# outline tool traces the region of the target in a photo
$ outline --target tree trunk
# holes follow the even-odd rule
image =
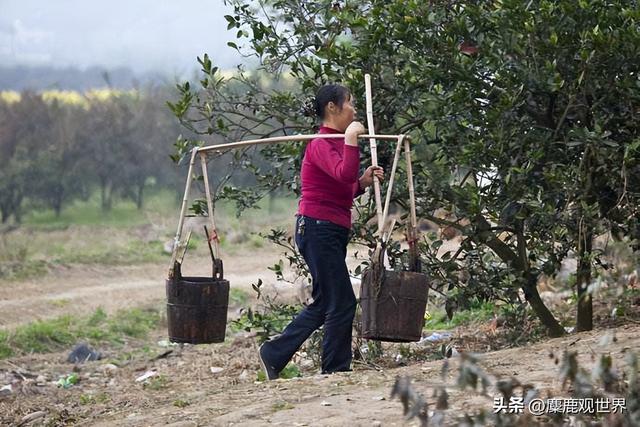
[[[59,191],[55,194],[53,202],[53,206],[52,206],[54,210],[56,218],[59,218],[61,213],[62,206],[64,197],[64,190],[61,188],[59,188]]]
[[[62,203],[58,200],[57,199],[53,206],[54,210],[56,219],[57,218],[59,218],[61,214]]]
[[[105,210],[106,200],[106,184],[104,179],[99,180],[101,181],[101,207],[103,211]]]
[[[275,207],[275,196],[274,191],[273,191],[269,193],[268,198],[268,212],[270,215],[274,213],[273,212]]]
[[[593,326],[592,313],[592,296],[588,292],[588,287],[591,281],[591,257],[593,241],[593,230],[589,214],[581,210],[581,215],[579,215],[577,242],[578,261],[576,282],[578,302],[577,307],[577,312],[576,329],[578,332],[592,330]],[[597,201],[593,188],[594,169],[592,164],[596,155],[591,146],[587,145],[585,149],[581,163],[581,169],[583,173],[584,190],[583,201],[579,201],[581,206],[585,202],[590,206],[594,205]]]
[[[16,206],[13,212],[15,223],[20,224],[21,224],[22,217],[22,213],[20,207],[21,206]]]
[[[144,186],[144,182],[140,184],[139,184],[137,189],[136,202],[137,208],[138,210],[142,210],[143,206],[143,198]]]
[[[22,216],[21,205],[23,198],[23,194],[18,194],[20,195],[16,196],[15,203],[13,207],[13,211],[14,219],[17,224],[21,224]]]
[[[482,215],[476,215],[475,220],[479,232],[478,236],[480,240],[490,248],[506,263],[516,270],[522,275],[524,282],[522,289],[526,299],[542,323],[546,327],[550,337],[557,337],[565,334],[565,330],[546,306],[541,298],[537,289],[537,285],[538,275],[530,271],[526,254],[525,242],[521,235],[518,244],[518,248],[519,254],[512,250],[508,245],[498,238],[490,230],[491,226]]]
[[[565,330],[546,306],[541,298],[537,288],[538,275],[529,273],[526,279],[526,283],[522,288],[526,299],[542,323],[547,329],[550,337],[559,337],[565,334]]]
[[[579,235],[578,250],[578,260],[576,280],[578,302],[577,307],[577,315],[576,330],[579,332],[592,330],[593,326],[593,319],[592,298],[588,290],[591,280],[591,256],[593,240],[593,234],[591,230],[585,230]]]
[[[107,212],[111,210],[112,204],[112,183],[110,179],[106,178],[101,178],[101,207],[103,212]]]

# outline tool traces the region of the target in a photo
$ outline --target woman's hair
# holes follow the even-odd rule
[[[316,94],[315,98],[309,98],[305,103],[302,110],[303,114],[308,117],[316,116],[322,120],[325,118],[327,105],[331,102],[340,107],[350,96],[350,92],[348,88],[338,84],[328,84],[319,88]]]

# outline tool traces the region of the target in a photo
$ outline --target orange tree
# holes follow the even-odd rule
[[[228,45],[260,60],[260,71],[279,80],[279,87],[269,87],[244,72],[229,80],[221,78],[208,56],[200,59],[203,73],[200,85],[179,85],[180,99],[169,105],[184,124],[197,133],[218,135],[230,139],[295,132],[310,124],[297,112],[305,99],[322,83],[340,81],[352,89],[363,112],[363,74],[371,73],[375,83],[374,106],[378,132],[409,133],[413,136],[419,216],[459,229],[464,237],[459,251],[436,257],[441,240],[422,244],[423,268],[433,277],[433,287],[446,293],[450,306],[465,305],[471,297],[516,302],[522,294],[552,336],[564,334],[564,329],[539,296],[537,284],[541,274],[554,275],[567,255],[577,256],[577,330],[592,328],[590,283],[597,266],[603,265],[593,239],[606,232],[634,244],[638,236],[638,114],[640,103],[639,9],[635,1],[566,0],[556,1],[458,1],[378,0],[360,1],[226,0],[235,12],[225,18],[237,38]],[[274,162],[275,169],[258,168],[245,158],[243,163],[257,174],[256,198],[268,191],[274,183],[296,187],[299,145],[263,148],[262,155]],[[439,207],[454,212],[456,220],[444,220],[432,215]],[[179,158],[196,142],[180,139],[176,145]],[[381,164],[388,164],[392,147],[380,148]],[[227,192],[226,196],[247,199],[246,194]],[[399,191],[395,200],[401,205],[407,196]],[[403,261],[400,252],[392,252],[398,264]],[[369,240],[373,237],[364,231],[361,238]]]

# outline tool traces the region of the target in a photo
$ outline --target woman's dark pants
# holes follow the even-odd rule
[[[264,344],[263,353],[268,362],[278,372],[284,368],[303,343],[315,330],[324,324],[324,333],[322,347],[322,373],[350,370],[352,355],[351,346],[353,318],[355,314],[356,300],[350,280],[345,260],[350,230],[327,221],[318,220],[300,215],[296,222],[296,233],[295,238],[297,247],[309,268],[312,278],[312,292],[313,302],[300,312],[285,329],[282,334]]]

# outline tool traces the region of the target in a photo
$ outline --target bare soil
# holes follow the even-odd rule
[[[317,425],[336,426],[383,425],[387,426],[418,425],[416,421],[404,421],[401,402],[389,396],[396,376],[411,376],[416,391],[430,402],[434,387],[448,385],[450,407],[447,411],[449,423],[465,413],[483,408],[490,411],[498,391],[491,389],[486,397],[472,390],[461,391],[455,387],[459,356],[451,357],[448,377],[441,379],[442,360],[438,360],[443,342],[410,345],[408,350],[424,355],[423,360],[402,360],[390,349],[387,362],[376,366],[355,362],[353,372],[322,376],[309,366],[302,369],[302,377],[265,382],[258,381],[257,341],[253,336],[242,333],[227,337],[225,343],[183,347],[166,344],[166,331],[162,328],[146,340],[126,342],[122,347],[100,349],[106,355],[102,360],[75,366],[65,361],[68,351],[53,354],[31,355],[0,361],[0,387],[11,383],[12,393],[0,395],[0,425],[32,425],[149,426],[162,425],[185,426],[208,425]],[[57,271],[41,279],[15,283],[0,283],[0,327],[9,327],[37,319],[68,313],[87,314],[100,305],[107,311],[164,301],[164,282],[167,265],[148,265],[117,268],[74,266]],[[640,324],[626,324],[614,329],[616,340],[600,343],[606,329],[571,335],[517,348],[488,352],[480,356],[480,366],[492,377],[514,377],[539,389],[542,395],[565,395],[560,380],[557,358],[566,350],[578,352],[581,365],[590,371],[601,354],[611,354],[615,368],[623,369],[625,353],[640,348]],[[274,276],[264,268],[280,259],[277,252],[263,249],[245,256],[225,259],[225,270],[232,285],[249,289],[259,276],[266,280]],[[493,320],[469,330],[459,329],[446,343],[461,351],[484,351],[500,332]],[[185,274],[206,275],[209,267],[206,259],[199,259],[185,267]],[[79,376],[79,382],[67,389],[57,386],[57,380],[74,372]],[[272,290],[295,298],[298,291],[267,281]],[[135,380],[150,370],[155,374],[143,382]],[[303,359],[298,358],[299,365],[306,366]]]
[[[416,391],[429,400],[434,388],[443,384],[440,374],[443,361],[415,362],[405,366],[375,369],[356,363],[353,372],[325,375],[308,371],[300,378],[256,382],[258,367],[255,338],[238,336],[223,344],[175,347],[167,357],[156,359],[169,349],[157,345],[117,367],[108,364],[110,359],[86,363],[75,368],[81,381],[67,390],[57,387],[55,381],[75,369],[64,361],[66,353],[24,357],[0,363],[0,380],[14,380],[14,395],[0,401],[0,425],[15,425],[27,415],[43,412],[36,424],[105,426],[112,425],[142,426],[171,425],[189,426],[204,425],[320,425],[334,426],[353,425],[417,425],[403,420],[401,401],[389,398],[396,376],[411,376]],[[513,377],[537,387],[543,395],[563,396],[556,361],[550,354],[560,357],[565,350],[578,351],[581,366],[591,370],[599,354],[610,354],[616,367],[623,368],[625,352],[638,348],[640,325],[626,325],[615,330],[616,341],[604,347],[598,345],[604,331],[575,334],[521,348],[503,350],[482,354],[480,365],[488,374],[504,378]],[[490,411],[497,391],[491,388],[487,397],[471,390],[461,391],[454,386],[460,357],[453,357],[450,361],[450,372],[446,380],[450,394],[448,416],[451,423],[460,415],[483,408]],[[136,382],[136,377],[153,370],[157,374],[145,382]],[[110,356],[117,356],[118,350],[113,350]],[[437,352],[437,344],[431,350]]]

